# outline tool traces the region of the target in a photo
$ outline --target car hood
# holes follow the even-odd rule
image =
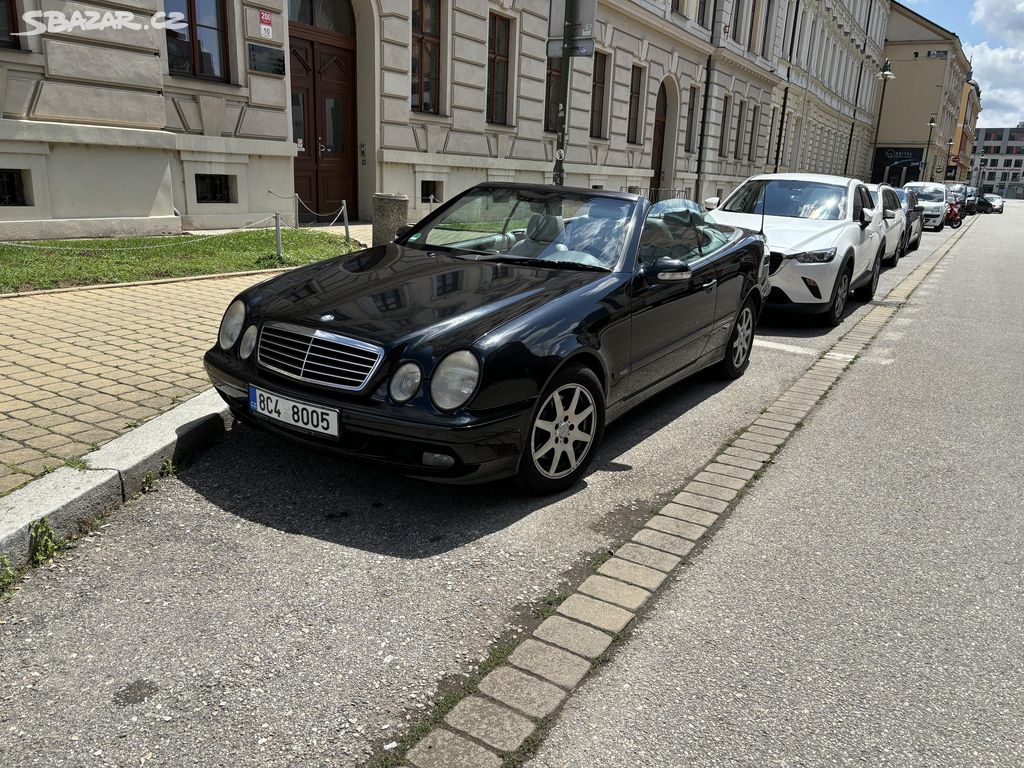
[[[834,244],[839,235],[851,222],[847,220],[829,221],[773,216],[766,216],[763,220],[763,229],[771,251],[796,252],[829,248]],[[762,227],[762,217],[757,214],[715,211],[711,212],[711,217],[715,222],[760,231]]]
[[[926,211],[934,211],[943,209],[947,204],[943,202],[931,201],[919,201],[919,204],[923,206]]]
[[[440,252],[428,252],[391,243],[298,269],[268,281],[249,291],[245,296],[256,318],[280,321],[331,331],[388,348],[430,346],[438,352],[457,346],[466,346],[511,320],[558,297],[608,276],[600,272],[569,269],[543,268],[455,258]]]

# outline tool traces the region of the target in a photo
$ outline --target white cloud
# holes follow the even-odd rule
[[[1024,0],[975,0],[971,16],[971,22],[987,32],[995,40],[1024,45]]]
[[[972,58],[974,76],[982,90],[982,109],[978,123],[981,127],[1015,126],[1024,119],[1024,47],[995,47],[986,42],[973,45],[967,43],[964,47],[966,55]],[[976,7],[983,4],[986,0],[978,0]]]

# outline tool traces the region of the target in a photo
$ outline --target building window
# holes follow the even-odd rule
[[[437,275],[435,279],[436,295],[440,296],[459,291],[461,287],[461,278],[462,274],[461,270],[457,270]]]
[[[0,0],[0,47],[13,48],[19,48],[18,38],[14,35],[18,30],[15,0]]]
[[[440,25],[440,0],[412,0],[412,15],[411,108],[414,111],[437,114],[441,111],[439,95],[441,52]]]
[[[761,43],[761,56],[764,58],[769,58],[769,45],[772,41],[771,29],[774,22],[773,14],[774,12],[774,4],[773,0],[768,0],[766,8],[766,13],[764,22],[764,26]]]
[[[754,163],[757,150],[757,142],[759,133],[760,111],[758,107],[754,107],[752,111],[751,130],[748,151],[748,160]]]
[[[741,24],[743,0],[737,0],[733,10],[732,19],[732,26],[730,32],[732,38],[734,42],[739,43],[741,38]]]
[[[1014,159],[1013,167],[1016,168],[1021,168],[1022,166],[1022,160],[1020,159],[1016,159],[1015,161]]]
[[[511,24],[510,19],[492,13],[489,17],[487,97],[486,118],[489,123],[508,124],[508,103]]]
[[[696,131],[696,127],[699,96],[699,89],[696,85],[689,88],[689,99],[686,122],[685,145],[685,150],[690,153],[695,152]]]
[[[731,97],[727,95],[723,99],[723,103],[721,119],[721,134],[719,148],[719,156],[725,158],[728,154],[729,131],[731,119]]]
[[[545,107],[544,130],[550,132],[556,132],[558,125],[558,109],[561,92],[561,58],[548,57],[547,62],[545,93]]]
[[[438,203],[443,202],[442,193],[442,182],[434,180],[421,180],[420,185],[420,203]]]
[[[643,139],[640,129],[640,121],[641,103],[644,68],[633,65],[631,73],[630,93],[629,98],[627,142],[635,144],[641,143]]]
[[[0,169],[0,206],[24,206],[28,205],[24,189],[24,176],[26,172],[21,169]]]
[[[396,289],[389,290],[373,294],[372,299],[378,311],[383,312],[393,311],[402,308],[403,304],[400,292]]]
[[[696,19],[698,24],[706,28],[708,27],[707,16],[707,0],[698,0],[697,6]]]
[[[592,84],[591,99],[590,136],[594,138],[603,138],[605,134],[604,127],[604,118],[606,95],[606,87],[608,71],[607,55],[601,52],[594,52],[594,67]]]
[[[235,193],[235,181],[236,177],[223,174],[195,174],[196,198],[198,203],[234,203],[237,199]]]
[[[169,72],[173,75],[184,75],[219,80],[228,80],[226,29],[226,10],[224,0],[165,0],[165,12],[181,12],[188,27],[180,30],[166,29]]]
[[[736,129],[734,153],[734,157],[738,160],[742,159],[742,153],[746,111],[746,102],[741,100],[738,105],[736,124]]]

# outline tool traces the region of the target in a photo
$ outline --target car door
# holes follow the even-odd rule
[[[701,258],[711,270],[711,274],[717,282],[714,317],[705,351],[710,351],[727,343],[737,313],[743,300],[746,277],[743,270],[743,260],[750,257],[748,250],[732,247],[737,237],[737,231],[730,227],[720,227],[695,216],[698,228],[702,234],[701,247]]]
[[[865,186],[859,184],[855,190],[855,199],[853,215],[853,241],[855,258],[853,279],[855,283],[864,274],[872,268],[874,259],[880,245],[882,234],[880,222],[881,218],[881,204],[876,212],[869,192]],[[861,224],[861,210],[866,210],[872,211],[872,216],[867,224]]]
[[[701,234],[688,212],[682,211],[654,219],[649,217],[642,232],[631,294],[631,356],[629,394],[638,394],[693,364],[703,353],[714,317],[717,285],[714,260],[701,259]],[[681,267],[674,272],[658,268],[673,265]]]
[[[902,234],[902,210],[898,200],[890,189],[879,189],[879,196],[882,207],[883,215],[882,221],[886,246],[885,251],[885,257],[892,256],[899,247]],[[894,218],[887,218],[890,211]]]

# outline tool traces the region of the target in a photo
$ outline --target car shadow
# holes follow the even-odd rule
[[[587,479],[563,494],[544,497],[527,496],[511,479],[471,487],[444,485],[413,479],[373,464],[325,454],[292,444],[237,422],[206,451],[202,461],[184,469],[177,478],[210,503],[231,515],[293,535],[312,537],[335,544],[394,557],[413,559],[434,557],[508,527],[537,511],[578,493],[586,493]],[[621,456],[729,384],[704,372],[674,386],[637,407],[610,425],[588,473],[630,471],[632,467],[617,460]]]

